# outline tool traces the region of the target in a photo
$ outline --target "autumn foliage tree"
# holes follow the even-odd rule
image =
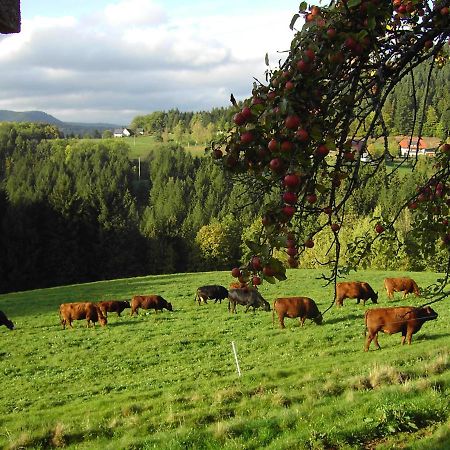
[[[253,85],[252,96],[236,109],[234,125],[227,135],[212,144],[213,156],[234,179],[247,184],[250,199],[260,202],[263,211],[260,232],[257,238],[246,242],[255,257],[239,269],[239,277],[248,280],[257,275],[270,282],[285,279],[285,271],[274,255],[274,250],[285,249],[290,266],[295,267],[305,251],[315,245],[314,237],[324,229],[330,229],[334,236],[323,265],[331,267],[331,274],[324,277],[332,283],[347,269],[339,265],[341,254],[340,233],[345,221],[347,200],[379,170],[388,155],[388,134],[383,109],[390,92],[404,77],[410,77],[414,86],[414,67],[428,64],[429,71],[438,70],[447,62],[449,30],[449,0],[431,2],[416,0],[333,0],[327,7],[301,5],[291,22],[292,30],[300,17],[304,17],[304,24],[295,34],[285,60],[276,68],[268,68],[264,82],[256,80]],[[450,145],[443,140],[437,152],[433,174],[412,198],[406,199],[398,212],[388,219],[380,217],[373,223],[373,231],[357,240],[352,247],[350,261],[362,258],[369,252],[377,239],[396,239],[395,224],[401,209],[410,208],[414,215],[411,233],[421,235],[424,249],[429,248],[437,241],[450,254],[449,204]],[[369,138],[384,138],[384,152],[375,159],[369,170],[362,171],[361,157]],[[427,112],[413,95],[413,131],[419,126],[419,137]],[[417,162],[417,150],[411,154]]]

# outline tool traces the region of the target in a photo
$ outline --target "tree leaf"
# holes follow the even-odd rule
[[[299,14],[295,14],[292,18],[290,24],[290,29],[293,30],[295,23],[300,16]]]

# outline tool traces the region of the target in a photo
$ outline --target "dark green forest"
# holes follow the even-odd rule
[[[65,138],[55,125],[24,123],[0,123],[0,292],[4,292],[90,281],[161,273],[229,269],[250,255],[244,241],[260,230],[260,203],[271,200],[248,192],[238,183],[233,183],[210,157],[194,157],[175,143],[158,145],[142,163],[142,177],[138,179],[135,166],[129,159],[129,145],[123,140],[90,141]],[[414,194],[417,187],[424,179],[433,161],[420,160],[414,171],[408,168],[389,175],[391,167],[386,166],[368,181],[349,202],[341,239],[344,247],[373,228],[372,221],[377,216],[392,217],[403,203]],[[381,240],[374,248],[370,260],[355,264],[360,267],[414,270],[443,270],[444,260],[437,242],[430,255],[429,243],[426,251],[420,236],[410,234],[410,214],[407,209],[400,217],[400,233],[404,246],[400,252]],[[157,112],[135,118],[131,124],[155,135],[186,133],[209,139],[216,133],[227,130],[235,110],[231,108],[220,108],[204,113]],[[449,135],[449,95],[446,80],[450,79],[449,65],[435,72],[431,79],[423,132],[443,138]],[[385,117],[392,134],[411,133],[411,79],[405,79],[396,88],[385,107]],[[326,254],[331,236],[323,233],[302,260],[303,267],[317,267]],[[427,67],[416,68],[414,83],[417,101],[423,101],[427,76]]]

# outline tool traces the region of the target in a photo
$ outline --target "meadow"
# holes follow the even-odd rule
[[[142,161],[147,158],[152,151],[167,148],[168,145],[176,143],[172,141],[168,143],[157,141],[154,136],[134,136],[132,137],[102,139],[79,139],[82,141],[99,143],[107,141],[116,141],[119,139],[128,144],[130,148],[129,157],[131,159],[137,159],[140,157]],[[205,155],[205,148],[208,145],[194,145],[187,143],[181,143],[180,145],[184,148],[186,152],[191,153],[192,156],[200,157]]]
[[[438,320],[427,322],[414,337],[411,346],[400,346],[401,335],[379,335],[381,350],[364,352],[364,310],[378,306],[368,302],[365,307],[347,299],[342,308],[332,307],[324,316],[321,327],[308,320],[302,329],[297,320],[286,319],[286,330],[272,324],[272,312],[245,312],[242,306],[234,316],[227,311],[227,302],[199,306],[193,301],[196,287],[206,284],[230,284],[230,272],[161,275],[82,284],[0,295],[0,307],[17,326],[11,331],[1,326],[0,369],[0,447],[6,449],[32,448],[105,449],[258,449],[366,449],[379,448],[441,449],[450,447],[450,317],[449,298],[432,306],[439,315]],[[59,303],[85,300],[94,301],[130,298],[133,294],[160,294],[173,304],[174,312],[140,312],[138,317],[130,317],[130,310],[125,310],[120,317],[111,312],[107,327],[86,328],[85,320],[74,322],[74,329],[61,330],[58,313]],[[312,297],[323,311],[332,303],[333,287],[324,287],[317,270],[288,270],[288,281],[274,285],[264,284],[259,290],[271,304],[277,296],[304,295]],[[399,293],[389,302],[382,283],[386,276],[407,275],[401,272],[361,271],[350,275],[348,279],[368,281],[379,294],[379,306],[420,305],[425,301],[412,295],[403,301]],[[439,275],[432,273],[410,273],[421,287],[433,283]],[[238,377],[231,346],[233,340],[236,344],[242,376]]]

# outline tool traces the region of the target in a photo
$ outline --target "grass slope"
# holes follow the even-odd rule
[[[235,315],[228,314],[226,302],[199,306],[193,302],[195,289],[202,284],[228,284],[231,280],[228,272],[164,275],[100,282],[0,295],[0,307],[17,325],[12,332],[1,326],[0,381],[3,390],[0,402],[0,447],[8,449],[65,447],[71,449],[150,449],[223,448],[227,449],[356,448],[399,448],[430,449],[449,448],[450,340],[450,311],[447,299],[434,306],[440,318],[426,324],[414,337],[412,346],[400,346],[400,335],[380,335],[381,351],[363,352],[364,310],[376,305],[356,305],[355,300],[345,300],[343,309],[332,308],[324,317],[324,324],[320,327],[308,321],[302,330],[296,320],[287,319],[285,331],[272,326],[272,314],[261,311],[244,314],[242,306]],[[174,312],[141,313],[131,318],[127,309],[120,318],[110,313],[108,326],[86,329],[84,321],[75,322],[73,330],[61,330],[57,312],[59,303],[84,300],[120,299],[147,293],[159,293],[174,304]],[[271,303],[276,296],[306,295],[315,299],[322,311],[331,303],[333,291],[316,278],[321,272],[312,270],[291,270],[287,281],[273,286],[264,284],[260,291]],[[420,305],[422,300],[411,296],[403,302],[399,294],[389,303],[382,287],[384,277],[395,273],[368,271],[358,273],[350,279],[367,280],[380,294],[379,305]],[[436,273],[414,273],[413,277],[423,286],[436,280]],[[232,340],[236,343],[243,377],[238,378],[231,349]]]

